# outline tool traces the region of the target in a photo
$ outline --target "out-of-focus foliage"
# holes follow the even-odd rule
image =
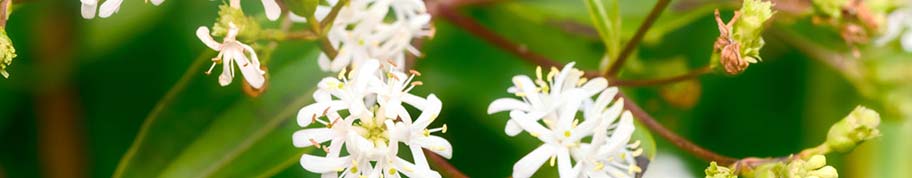
[[[79,1],[38,0],[18,6],[6,29],[19,55],[10,67],[11,79],[0,79],[0,177],[37,177],[47,174],[46,161],[55,159],[42,155],[42,134],[49,131],[41,126],[53,121],[40,119],[47,106],[59,100],[44,98],[49,90],[66,89],[78,109],[75,114],[85,152],[81,158],[88,177],[111,177],[120,164],[123,177],[257,177],[317,177],[298,166],[299,155],[312,150],[295,148],[291,143],[291,133],[299,128],[292,119],[296,111],[308,103],[317,79],[335,74],[321,73],[316,65],[317,48],[313,42],[291,42],[280,45],[269,63],[267,91],[255,99],[242,94],[241,81],[219,88],[216,75],[203,75],[212,54],[194,35],[195,28],[214,24],[221,1],[167,0],[158,8],[137,0],[125,1],[119,14],[106,19],[84,20],[79,17]],[[864,47],[862,59],[844,58],[857,66],[849,74],[822,61],[831,54],[847,53],[838,33],[811,24],[809,17],[772,22],[763,36],[767,43],[760,55],[765,61],[734,77],[711,73],[696,80],[666,86],[621,88],[666,126],[704,147],[731,156],[785,156],[825,140],[828,128],[858,104],[865,104],[882,113],[881,138],[866,142],[847,155],[827,156],[826,164],[834,166],[843,177],[912,177],[912,143],[908,139],[912,134],[912,89],[909,71],[912,54],[902,52],[897,45]],[[487,115],[484,110],[492,100],[506,96],[512,75],[533,74],[535,66],[499,49],[440,18],[435,18],[436,35],[422,45],[424,56],[415,63],[424,85],[412,92],[419,95],[436,94],[444,103],[436,126],[446,123],[450,130],[442,135],[454,145],[454,158],[449,161],[469,175],[477,177],[508,177],[514,163],[540,142],[532,137],[510,137],[502,132],[507,115]],[[589,15],[584,1],[546,0],[515,0],[465,8],[458,11],[480,21],[483,25],[530,50],[564,62],[577,61],[578,68],[596,71],[606,49]],[[711,13],[715,7],[729,14],[739,6],[713,1],[674,1],[652,28],[621,74],[624,79],[643,79],[677,75],[708,64],[713,42],[719,34]],[[620,44],[628,41],[656,1],[620,1]],[[680,151],[659,137],[652,146],[686,159],[693,175],[702,175],[707,163]],[[188,70],[192,71],[186,89],[177,92],[172,103],[146,121],[158,102]],[[267,22],[257,7],[244,12],[263,22],[264,28],[274,28],[277,22]],[[557,170],[544,167],[535,176],[553,178]],[[640,138],[651,140],[644,127],[637,127]],[[245,1],[244,6],[259,7],[259,1]],[[643,147],[655,154],[646,141]],[[821,56],[818,47],[828,52]]]

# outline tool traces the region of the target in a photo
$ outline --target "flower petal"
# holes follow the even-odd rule
[[[427,150],[431,151],[445,158],[450,159],[452,158],[452,146],[447,140],[443,138],[438,136],[431,135],[426,137],[420,137],[414,142],[422,147],[427,148]]]
[[[268,19],[272,21],[273,21],[277,20],[281,13],[281,9],[275,0],[261,0],[262,4],[263,4],[265,13]]]
[[[442,176],[438,172],[434,171],[429,168],[423,168],[419,165],[412,164],[405,160],[397,157],[393,167],[394,167],[402,173],[408,177],[413,178],[411,177],[418,178],[439,178]]]
[[[112,14],[118,11],[122,2],[122,0],[108,0],[103,3],[102,4],[99,10],[99,17],[104,18],[110,17]]]
[[[202,26],[197,29],[196,34],[199,39],[208,47],[219,52],[221,44],[214,40],[210,34],[210,30],[206,26]]]
[[[93,19],[97,10],[97,2],[87,3],[86,4],[86,0],[83,0],[82,2],[81,11],[82,17],[86,19]]]
[[[232,81],[234,76],[233,65],[234,67],[234,62],[236,55],[231,51],[224,51],[225,53],[222,59],[222,65],[223,70],[218,79],[221,86],[225,86],[229,85]]]
[[[335,172],[340,169],[345,168],[345,164],[348,163],[348,156],[336,158],[330,157],[323,157],[315,156],[307,154],[303,154],[300,160],[300,163],[303,168],[311,172],[318,173],[326,173]]]
[[[557,151],[557,164],[560,177],[568,177],[570,178],[575,177],[579,173],[574,172],[572,166],[569,154],[569,151],[564,146]]]
[[[510,116],[515,123],[528,132],[533,135],[537,135],[541,140],[543,135],[550,135],[551,131],[540,124],[535,120],[529,118],[529,115],[525,114],[520,111],[514,111],[510,113]]]
[[[255,52],[251,47],[242,44],[244,47],[246,52],[250,55],[249,62],[247,56],[244,54],[239,54],[241,58],[237,59],[237,63],[240,70],[245,80],[252,87],[258,89],[262,88],[262,87],[265,82],[265,78],[264,74],[260,68],[257,56]]]
[[[529,111],[531,110],[531,106],[529,104],[517,99],[511,98],[501,98],[492,102],[489,106],[487,110],[487,114],[491,114],[504,111],[512,110]]]
[[[161,4],[161,2],[162,4],[164,0],[150,0],[153,5],[157,6]]]
[[[312,140],[317,143],[322,143],[332,139],[333,134],[334,135],[332,130],[328,128],[312,128],[310,129],[305,129],[297,131],[293,134],[293,144],[297,147],[305,147],[312,146],[313,144]]]
[[[436,119],[440,112],[442,106],[442,102],[433,94],[430,94],[427,99],[423,107],[421,115],[417,118],[413,124],[413,128],[425,128],[429,125]]]
[[[555,154],[555,148],[549,145],[542,145],[537,148],[522,158],[514,164],[512,176],[515,178],[527,178],[532,176],[541,166],[550,157]]]
[[[523,129],[513,120],[511,119],[509,120],[508,120],[505,126],[505,133],[509,136],[515,136],[522,132]]]

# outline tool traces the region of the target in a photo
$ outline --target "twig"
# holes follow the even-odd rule
[[[11,0],[4,0],[0,1],[0,28],[4,28],[6,26],[8,19],[8,12],[9,7],[11,4]]]
[[[324,20],[319,23],[323,26],[326,27],[330,27],[332,26],[334,21],[337,17],[339,12],[340,12],[342,7],[346,6],[348,4],[349,0],[341,0],[337,2],[337,3],[331,10],[327,16],[327,17],[323,19]],[[313,21],[311,22],[315,22],[317,21]]]
[[[702,75],[712,72],[712,67],[706,66],[700,68],[681,75],[665,78],[656,79],[638,80],[612,80],[611,84],[615,86],[627,86],[631,87],[640,86],[649,86],[667,84],[679,82],[688,80],[693,79]]]
[[[498,35],[484,27],[473,19],[463,16],[450,7],[446,6],[444,3],[435,8],[438,10],[438,14],[445,18],[454,24],[481,38],[497,47],[514,54],[522,59],[541,66],[544,67],[561,67],[564,65],[540,55],[530,51],[527,49],[511,42],[505,38]]]
[[[457,168],[452,165],[446,160],[435,153],[430,151],[426,149],[422,149],[424,153],[430,161],[434,163],[434,165],[438,168],[435,170],[440,170],[444,171],[445,175],[447,175],[443,177],[460,178],[468,178],[468,176],[463,173]]]
[[[655,5],[643,23],[642,23],[633,37],[625,46],[621,52],[616,58],[605,75],[608,79],[617,76],[621,68],[624,64],[626,60],[646,34],[646,33],[651,27],[664,10],[669,4],[671,0],[659,0]]]
[[[650,115],[641,108],[630,98],[625,95],[622,92],[616,97],[624,99],[624,107],[631,112],[638,121],[646,126],[655,133],[672,142],[676,146],[707,161],[714,161],[720,164],[725,165],[736,163],[737,159],[715,153],[709,150],[703,148],[676,134],[659,123]]]

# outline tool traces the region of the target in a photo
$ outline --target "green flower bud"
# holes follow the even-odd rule
[[[772,3],[767,1],[766,2],[759,0],[746,0],[742,2],[742,7],[739,11],[741,17],[735,22],[732,37],[736,42],[740,44],[740,52],[743,60],[752,63],[760,62],[759,50],[763,47],[765,43],[761,36],[764,29],[764,23],[771,18],[774,13],[772,10]]]
[[[10,65],[12,61],[17,55],[14,47],[11,41],[7,35],[5,28],[0,28],[0,73],[4,78],[8,78],[10,73],[5,69]]]
[[[258,22],[254,19],[245,15],[241,9],[231,7],[228,5],[221,5],[217,22],[213,25],[211,34],[214,36],[225,36],[230,28],[230,24],[234,24],[239,30],[238,39],[246,41],[253,41],[259,38],[260,27]]]
[[[790,162],[787,166],[787,170],[784,177],[799,178],[811,177],[820,178],[838,178],[838,174],[835,168],[826,165],[826,160],[825,156],[821,155],[815,155],[806,160],[797,159]]]
[[[710,166],[705,169],[706,178],[737,178],[738,176],[734,174],[733,173],[729,168],[722,166],[718,166],[716,162],[711,162]]]
[[[813,0],[812,2],[815,9],[820,13],[828,17],[834,18],[836,19],[841,18],[842,12],[843,7],[846,6],[849,1],[847,0]]]
[[[879,130],[877,128],[880,123],[880,118],[878,113],[862,106],[858,106],[847,116],[842,120],[834,124],[830,129],[827,135],[827,139],[825,143],[830,149],[841,152],[851,151],[858,144],[864,141],[872,139],[880,136]]]

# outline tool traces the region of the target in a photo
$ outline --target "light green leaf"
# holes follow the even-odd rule
[[[621,44],[621,22],[618,0],[584,0],[588,8],[587,8],[591,18],[592,22],[605,46],[605,56],[601,60],[599,69],[602,73],[609,68],[611,63],[611,59],[617,56],[620,51]]]
[[[208,87],[218,85],[215,79],[216,75],[195,77],[185,90],[176,95],[175,101],[161,111],[158,116],[147,119],[134,143],[119,165],[114,177],[251,177],[270,176],[296,163],[300,155],[308,150],[294,147],[291,142],[291,135],[298,127],[293,118],[297,110],[311,102],[311,94],[317,81],[325,75],[316,66],[314,59],[318,51],[313,45],[294,44],[297,49],[309,49],[305,55],[298,54],[293,56],[308,56],[282,59],[285,55],[277,54],[270,66],[267,89],[263,94],[255,98],[243,96],[240,87],[242,80],[237,79],[228,87]]]

